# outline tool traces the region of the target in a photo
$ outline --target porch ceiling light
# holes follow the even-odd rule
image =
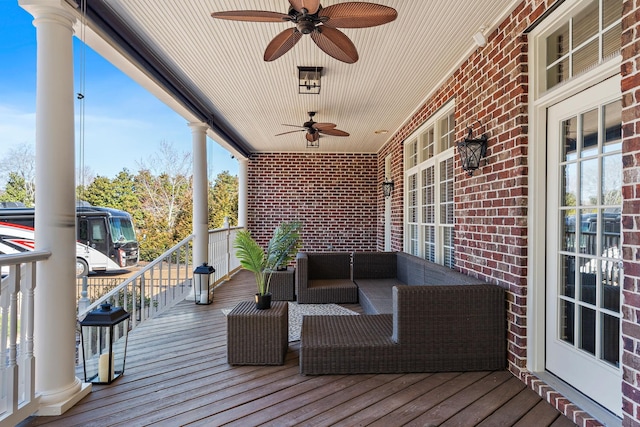
[[[85,381],[97,384],[109,384],[119,377],[124,373],[130,314],[121,307],[113,307],[105,301],[99,308],[89,312],[80,323],[81,329],[82,357],[84,368]]]
[[[298,66],[299,73],[299,94],[319,94],[321,87],[321,76],[323,67],[316,67]]]
[[[473,127],[468,127],[468,136],[462,141],[457,143],[457,147],[460,154],[460,157],[463,169],[468,172],[468,176],[472,176],[474,171],[479,168],[481,159],[486,156],[487,142],[488,138],[486,134],[482,134],[480,137],[472,138]]]
[[[384,197],[386,198],[390,197],[392,192],[394,188],[394,183],[393,181],[386,178],[384,182],[382,184],[382,188]]]
[[[474,42],[476,43],[478,47],[482,47],[486,46],[487,41],[485,36],[484,33],[486,29],[487,28],[483,26],[481,27],[480,27],[479,31],[473,35]]]

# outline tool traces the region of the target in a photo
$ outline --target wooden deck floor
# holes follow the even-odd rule
[[[92,393],[63,415],[55,417],[31,417],[19,426],[139,426],[154,425],[177,426],[189,425],[202,426],[234,425],[243,427],[256,425],[359,426],[397,426],[404,425],[427,426],[569,426],[573,424],[507,371],[462,373],[358,375],[301,376],[298,372],[298,342],[291,343],[285,365],[231,367],[226,360],[226,321],[221,309],[232,307],[239,301],[252,299],[254,288],[253,275],[243,271],[215,290],[213,305],[202,306],[186,301],[133,331],[130,336],[125,375],[109,386],[93,386]],[[359,305],[344,305],[353,310],[361,312]]]

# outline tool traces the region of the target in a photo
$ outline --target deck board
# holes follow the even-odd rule
[[[344,426],[363,425],[378,426],[417,425],[545,426],[564,427],[574,424],[507,371],[454,373],[339,375],[304,376],[299,374],[298,359],[299,342],[291,343],[283,366],[229,366],[226,360],[226,319],[221,309],[234,307],[239,301],[251,300],[255,290],[252,273],[241,272],[215,290],[213,305],[197,305],[192,301],[184,301],[157,318],[146,322],[130,334],[125,374],[111,385],[94,385],[92,393],[64,414],[56,417],[29,417],[19,427],[52,426],[208,426],[227,425],[244,427],[257,425],[274,426],[300,425],[315,426]],[[344,304],[347,308],[363,313],[358,304]]]

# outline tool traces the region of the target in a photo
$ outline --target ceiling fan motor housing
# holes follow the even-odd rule
[[[297,23],[297,29],[303,34],[310,34],[315,28],[315,23],[312,19],[302,18],[304,19],[300,19]]]

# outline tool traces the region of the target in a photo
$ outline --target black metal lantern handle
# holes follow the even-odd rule
[[[473,139],[486,140],[487,138],[486,134],[484,131],[486,130],[484,126],[477,118],[476,121],[472,123],[474,124],[468,126],[468,134],[466,138],[464,139],[469,140],[475,140]],[[481,138],[472,138],[472,134],[474,126],[476,122],[482,127],[483,132],[481,132],[480,137]]]

